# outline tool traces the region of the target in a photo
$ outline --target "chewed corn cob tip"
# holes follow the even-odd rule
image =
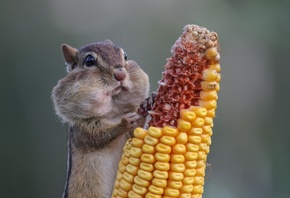
[[[183,33],[175,43],[171,49],[172,57],[168,58],[162,78],[159,82],[159,86],[157,96],[152,110],[151,119],[149,125],[161,127],[167,125],[176,126],[180,110],[188,108],[191,106],[201,106],[216,107],[215,102],[217,98],[216,92],[219,88],[218,82],[220,78],[220,67],[219,62],[220,56],[218,52],[218,37],[215,32],[211,32],[205,28],[195,25],[185,25]]]
[[[213,122],[215,116],[216,102],[218,98],[217,93],[219,91],[220,71],[217,34],[197,25],[186,25],[183,33],[173,46],[171,50],[173,56],[168,59],[163,73],[152,110],[151,117],[148,130],[141,128],[136,128],[134,132],[134,138],[128,140],[125,146],[122,158],[119,164],[119,168],[112,197],[130,197],[134,198],[143,197],[147,198],[170,197],[185,197],[198,198],[202,197],[203,191],[207,155],[210,150]]]

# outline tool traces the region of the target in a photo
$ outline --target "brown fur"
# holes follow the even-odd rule
[[[132,131],[135,127],[143,125],[145,120],[142,116],[139,116],[136,112],[142,101],[147,97],[149,89],[149,84],[148,77],[134,61],[125,61],[123,50],[113,45],[111,41],[107,41],[91,44],[83,47],[78,50],[67,45],[62,46],[63,53],[68,67],[68,75],[59,81],[52,91],[52,97],[56,112],[69,126],[68,141],[69,152],[68,161],[68,173],[66,187],[63,197],[76,198],[105,198],[110,197],[117,171],[118,162],[121,156],[123,146],[128,136],[128,132]],[[92,55],[96,58],[97,62],[96,66],[86,67],[83,62],[88,54]],[[116,75],[121,73],[122,80],[117,80]]]

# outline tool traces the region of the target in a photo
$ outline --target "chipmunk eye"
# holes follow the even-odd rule
[[[95,66],[96,64],[96,62],[95,58],[91,55],[87,55],[87,56],[84,63],[87,67]]]
[[[127,55],[125,51],[124,54],[124,59],[127,60]]]

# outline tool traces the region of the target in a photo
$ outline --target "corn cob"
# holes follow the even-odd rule
[[[149,129],[136,128],[134,132],[134,138],[128,140],[124,147],[123,156],[119,163],[119,168],[116,179],[112,197],[130,197],[134,198],[143,197],[148,198],[171,197],[182,197],[201,198],[203,193],[204,180],[207,155],[210,150],[213,122],[215,115],[217,96],[219,89],[220,71],[217,34],[197,25],[186,25],[182,35],[171,49],[172,57],[168,59],[163,73],[163,77],[160,82],[154,104],[150,113]]]

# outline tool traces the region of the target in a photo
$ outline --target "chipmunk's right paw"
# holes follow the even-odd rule
[[[149,97],[144,100],[139,107],[138,112],[138,113],[144,117],[147,117],[149,115],[149,111],[151,111],[153,107],[155,99],[157,95],[157,92],[152,92]]]
[[[143,119],[145,119],[139,115],[137,114],[139,113],[134,112],[132,113],[128,113],[124,116],[122,118],[121,123],[125,125],[125,127],[131,130],[132,130],[137,127],[143,125],[141,124],[145,124],[144,123]]]

